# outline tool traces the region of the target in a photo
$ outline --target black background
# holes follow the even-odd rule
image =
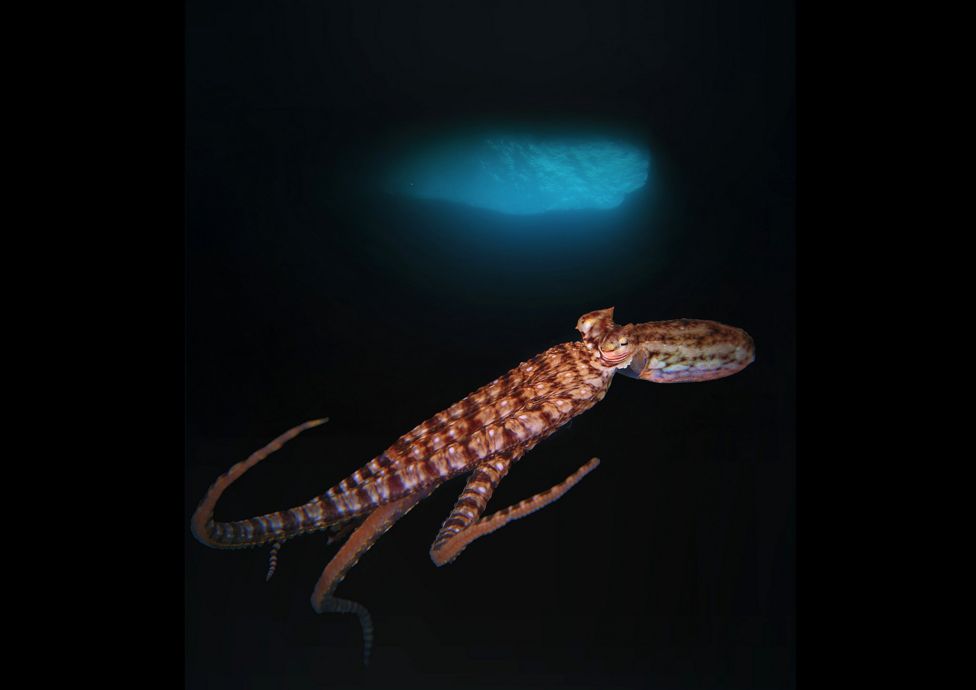
[[[794,204],[795,200],[794,6],[787,2],[583,2],[223,4],[197,1],[186,5],[186,687],[687,687],[786,688],[795,686]],[[332,422],[300,438],[231,488],[216,509],[218,519],[237,519],[302,503],[373,457],[411,427],[544,348],[577,337],[573,328],[580,313],[614,305],[618,323],[686,317],[715,319],[747,329],[757,342],[757,361],[737,377],[696,385],[661,386],[618,378],[604,401],[528,454],[497,489],[490,511],[549,487],[594,455],[603,464],[559,502],[474,544],[451,566],[435,569],[426,551],[464,482],[444,486],[394,527],[349,574],[337,593],[368,605],[377,627],[371,666],[361,669],[359,624],[350,616],[316,616],[308,603],[314,582],[335,549],[316,536],[286,543],[275,578],[265,584],[267,551],[216,552],[196,543],[188,531],[189,516],[215,476],[284,430],[311,417],[329,416]],[[416,133],[491,119],[543,126],[615,127],[649,146],[654,168],[651,188],[628,199],[618,212],[513,219],[457,207],[392,198],[370,186],[388,151]]]

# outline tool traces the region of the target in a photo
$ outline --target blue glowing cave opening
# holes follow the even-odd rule
[[[604,138],[568,137],[550,138],[528,135],[484,134],[454,139],[414,150],[397,163],[392,179],[392,192],[416,198],[453,202],[510,214],[523,215],[586,209],[613,209],[620,205],[628,194],[640,189],[647,183],[650,164],[648,153],[637,146]]]

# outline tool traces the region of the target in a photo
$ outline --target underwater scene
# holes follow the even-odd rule
[[[185,5],[186,458],[184,536],[185,688],[791,688],[796,686],[795,457],[795,167],[794,4],[754,2],[400,2],[231,4],[201,0]]]

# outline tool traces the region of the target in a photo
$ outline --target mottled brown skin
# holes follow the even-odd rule
[[[557,486],[488,517],[481,517],[495,488],[514,463],[547,436],[603,399],[616,372],[654,382],[704,381],[727,376],[747,366],[754,358],[753,340],[742,330],[709,321],[685,319],[619,326],[613,322],[613,308],[587,313],[577,321],[582,340],[557,345],[522,364],[406,433],[381,454],[324,493],[297,507],[235,522],[215,522],[213,510],[222,493],[235,479],[300,433],[327,420],[312,420],[292,429],[229,470],[214,483],[195,512],[191,525],[194,536],[209,547],[229,549],[273,545],[269,578],[274,571],[279,546],[290,538],[328,529],[333,541],[354,526],[351,535],[326,567],[312,594],[312,606],[316,610],[357,613],[363,626],[366,659],[371,645],[372,629],[367,610],[359,604],[332,596],[345,574],[386,530],[443,482],[463,474],[470,475],[464,490],[431,546],[431,557],[438,567],[453,560],[472,541],[557,500],[600,462],[594,458]]]

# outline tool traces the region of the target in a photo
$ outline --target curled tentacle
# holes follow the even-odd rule
[[[369,660],[374,638],[374,627],[368,610],[363,605],[351,600],[328,596],[314,604],[315,610],[319,613],[352,613],[356,615],[361,625],[363,640],[363,660],[364,666],[368,666]]]
[[[276,569],[278,560],[277,557],[278,552],[283,544],[283,541],[277,541],[272,547],[269,559],[269,568],[266,577],[266,581],[269,581],[273,575]]]
[[[213,518],[214,508],[225,490],[246,472],[304,431],[327,422],[328,418],[307,421],[293,428],[278,437],[243,461],[236,464],[214,482],[194,513],[191,522],[191,529],[195,538],[202,543],[213,548],[241,548],[258,545],[263,543],[280,541],[280,536],[273,533],[267,534],[265,539],[244,543],[229,543],[225,535],[233,532],[242,523],[216,523]]]

